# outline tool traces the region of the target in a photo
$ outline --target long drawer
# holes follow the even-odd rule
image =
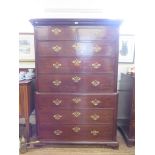
[[[116,54],[115,49],[116,51],[116,43],[111,41],[112,42],[96,41],[77,41],[79,42],[73,41],[65,41],[59,40],[61,41],[38,41],[37,44],[37,52],[39,56],[76,56],[92,56],[90,57],[97,56],[109,56],[114,57]]]
[[[114,115],[114,109],[111,108],[99,109],[96,108],[92,110],[93,109],[84,108],[86,109],[76,109],[56,108],[52,108],[48,109],[44,107],[38,109],[38,116],[39,124],[43,124],[42,125],[46,123],[57,124],[89,124],[96,123],[94,124],[101,123],[107,123],[112,124],[114,120],[113,121]]]
[[[39,126],[38,131],[38,138],[41,139],[60,142],[67,141],[73,141],[71,142],[77,141],[75,142],[82,141],[108,141],[106,140],[112,141],[113,137],[113,125],[104,124],[100,125],[78,125],[74,124],[70,125],[49,125],[47,124],[43,126]]]
[[[47,92],[83,92],[95,92],[93,93],[102,92],[114,92],[114,75],[112,74],[97,74],[93,75],[83,74],[50,74],[39,74],[37,80],[38,91]]]
[[[39,40],[101,40],[105,39],[112,40],[116,39],[116,32],[117,32],[113,27],[103,26],[90,26],[92,27],[84,26],[86,27],[80,26],[82,27],[78,26],[39,26],[38,28],[37,26],[35,30],[36,34],[36,39]]]
[[[114,108],[116,107],[117,99],[117,93],[109,94],[75,94],[71,93],[67,94],[63,93],[38,93],[37,91],[36,96],[36,100],[38,108],[39,109],[51,109],[55,107],[63,108],[84,108]]]
[[[42,58],[38,59],[37,65],[38,67],[38,73],[99,73],[97,72],[101,73],[105,72],[112,73],[114,72],[114,66],[115,62],[113,58],[101,58],[103,57],[95,58],[75,58],[77,57],[69,58],[61,58],[54,57],[50,58]]]

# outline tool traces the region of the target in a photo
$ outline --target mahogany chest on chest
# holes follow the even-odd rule
[[[36,98],[35,98],[37,122],[38,139],[42,141],[46,141],[54,143],[69,144],[103,144],[117,146],[116,133],[117,100],[117,79],[118,57],[119,32],[118,30],[120,21],[116,20],[92,19],[33,19],[30,20],[34,27],[35,41],[36,69]]]

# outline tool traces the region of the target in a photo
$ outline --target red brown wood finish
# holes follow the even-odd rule
[[[94,92],[92,93],[101,92],[113,92],[114,90],[114,77],[112,73],[112,75],[106,74],[92,75],[94,74],[89,75],[83,74],[52,74],[54,75],[46,74],[41,75],[42,74],[38,75],[38,90],[42,92],[86,92]]]
[[[37,79],[36,82],[37,87],[36,96],[36,107],[37,121],[38,139],[44,142],[67,144],[103,144],[118,147],[118,143],[116,139],[116,126],[117,104],[117,91],[118,43],[118,30],[120,21],[116,20],[83,19],[34,19],[30,21],[34,25],[35,33],[36,68]]]
[[[94,142],[99,141],[111,141],[113,134],[112,136],[113,131],[113,127],[111,125],[105,124],[100,125],[96,124],[95,126],[93,125],[86,125],[78,124],[80,125],[75,124],[69,125],[52,125],[46,124],[43,126],[42,124],[40,127],[39,134],[39,138],[42,139],[57,141],[65,141],[71,142],[72,141],[90,141]],[[68,136],[69,135],[71,136]]]
[[[76,94],[78,93],[73,94],[55,93],[37,93],[36,96],[36,100],[38,104],[38,108],[41,109],[41,108],[50,109],[58,107],[61,108],[75,108],[73,109],[80,108],[112,108],[116,106],[117,100],[117,94],[110,94],[112,93],[106,94],[85,94]]]
[[[115,29],[111,27],[99,26],[84,27],[78,26],[46,26],[42,27],[37,27],[36,32],[37,41],[38,40],[104,40],[102,39],[114,40],[115,38]]]
[[[31,135],[30,128],[29,117],[34,107],[33,102],[33,89],[32,80],[26,80],[22,81],[19,81],[19,116],[20,118],[24,118],[25,119],[26,133],[25,137],[28,142]]]
[[[58,58],[52,57],[54,58],[40,58],[38,61],[38,73],[105,73],[103,72],[109,73],[113,73],[114,71],[114,59],[110,58],[80,58],[76,57],[68,58],[62,59],[64,58]]]
[[[82,57],[88,56],[92,56],[90,57],[97,56],[110,56],[114,57],[115,55],[115,42],[113,41],[109,41],[105,42],[100,40],[101,41],[65,41],[59,40],[61,41],[38,41],[37,47],[38,51],[38,55],[41,57],[50,56],[61,56],[65,57],[74,56],[84,56]]]
[[[98,109],[94,108],[93,110],[91,109],[74,109],[56,108],[48,109],[44,108],[40,108],[42,109],[39,109],[40,113],[38,116],[38,117],[40,124],[49,123],[54,124],[58,123],[65,124],[94,124],[101,123],[99,124],[108,123],[112,124],[113,122],[113,113],[114,115],[113,109]],[[71,119],[68,119],[69,118]]]

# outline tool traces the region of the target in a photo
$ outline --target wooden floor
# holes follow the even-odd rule
[[[100,146],[96,147],[90,146],[84,146],[86,147],[80,146],[72,146],[68,145],[62,146],[56,145],[48,147],[38,148],[32,149],[28,149],[28,153],[27,151],[24,155],[135,155],[135,147],[127,147],[122,136],[118,130],[118,139],[117,137],[119,144],[119,149],[117,150],[109,148],[104,148]]]

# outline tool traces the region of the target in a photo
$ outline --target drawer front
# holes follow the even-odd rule
[[[38,93],[40,94],[36,94],[36,97],[37,105],[39,109],[50,109],[54,107],[57,108],[114,108],[116,107],[117,99],[117,94],[111,94],[107,95],[101,94],[103,95],[97,94],[89,94],[91,95],[85,94],[73,94],[55,93]]]
[[[38,41],[37,46],[37,52],[39,56],[76,56],[113,56],[111,57],[115,56],[115,48],[116,50],[115,42],[94,41],[83,41],[79,42],[71,41]]]
[[[79,27],[77,30],[77,39],[80,40],[115,40],[116,38],[116,31],[117,33],[116,29],[112,28],[113,27],[103,26],[93,26],[91,27]]]
[[[114,111],[113,109],[86,109],[88,108],[82,109],[75,109],[53,108],[49,109],[45,108],[40,108],[38,111],[38,116],[39,124],[42,125],[46,123],[57,124],[61,123],[62,124],[87,124],[91,123],[95,124],[100,123],[108,123],[112,124],[113,123]]]
[[[51,140],[56,141],[60,140],[61,141],[95,141],[105,141],[109,140],[109,141],[113,139],[113,126],[111,125],[90,125],[78,125],[74,124],[70,125],[51,125],[45,124],[47,125],[41,126],[38,129],[38,138],[41,139]]]
[[[83,27],[73,26],[39,26],[41,27],[37,27],[35,30],[37,38],[37,40],[101,40],[105,39],[110,40],[114,40],[116,37],[116,32],[117,32],[114,28],[106,26],[94,26],[86,27],[88,26]]]
[[[110,58],[40,58],[37,63],[38,69],[38,73],[95,73],[100,72],[98,73],[104,72],[113,73],[114,71],[114,63],[115,63],[114,59]]]
[[[47,92],[87,92],[95,92],[93,93],[102,92],[113,92],[114,90],[114,76],[113,74],[91,75],[90,76],[83,74],[72,74],[68,75],[62,74],[64,75],[59,74],[55,74],[51,75],[47,74],[39,74],[38,77],[37,81],[38,85],[38,91]]]
[[[39,26],[41,27],[36,27],[35,31],[36,33],[36,39],[39,40],[76,40],[77,35],[76,34],[76,29],[74,27],[70,26]]]

